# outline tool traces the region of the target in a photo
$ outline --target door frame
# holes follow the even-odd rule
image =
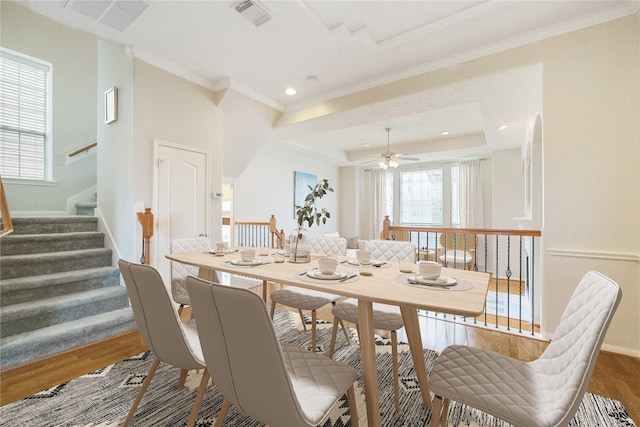
[[[211,232],[210,228],[211,218],[211,206],[209,197],[210,193],[210,154],[209,150],[205,150],[200,148],[159,139],[154,139],[153,146],[153,195],[152,208],[155,213],[159,213],[159,199],[158,195],[159,189],[158,179],[159,163],[159,152],[161,147],[165,147],[171,149],[188,151],[204,155],[205,157],[205,224],[205,233],[206,237],[210,238]],[[154,241],[151,259],[151,265],[159,266],[159,256],[160,252],[159,243],[160,238],[156,238]],[[162,218],[156,217],[154,220],[154,233],[157,234],[159,229],[159,222]]]

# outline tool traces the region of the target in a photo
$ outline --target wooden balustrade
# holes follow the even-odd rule
[[[1,175],[0,178],[0,210],[1,218],[0,237],[9,234],[13,231],[13,227],[10,212],[6,198],[5,192]]]
[[[393,226],[386,215],[380,237],[384,240],[401,240],[413,242],[418,249],[419,258],[433,260],[453,268],[466,268],[491,273],[493,282],[488,295],[484,315],[479,318],[473,319],[473,323],[482,322],[486,326],[493,322],[496,328],[502,328],[508,331],[516,330],[520,333],[527,329],[534,336],[539,330],[539,285],[540,275],[536,262],[536,242],[541,236],[541,230],[430,227],[414,226]],[[471,252],[473,261],[468,265],[465,252]],[[453,234],[453,240],[441,236]],[[445,314],[439,313],[434,315],[448,316]]]
[[[255,222],[235,221],[235,246],[263,247],[280,248],[284,248],[284,231],[277,228],[275,215],[271,215],[269,222]]]
[[[138,220],[142,226],[143,246],[143,251],[140,260],[141,264],[150,265],[150,239],[153,235],[154,221],[154,217],[152,213],[150,208],[145,208],[145,212],[138,212],[137,215]]]

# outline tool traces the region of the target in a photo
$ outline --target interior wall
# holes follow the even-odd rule
[[[278,229],[283,229],[287,235],[298,226],[294,217],[294,171],[300,171],[316,175],[318,180],[328,179],[334,191],[327,194],[324,198],[320,199],[318,206],[326,208],[332,216],[325,225],[313,225],[309,232],[313,234],[327,233],[338,231],[340,224],[339,215],[337,209],[342,190],[338,167],[330,162],[317,158],[313,158],[303,152],[273,144],[267,144],[253,159],[238,179],[233,181],[234,189],[234,203],[235,221],[268,221],[273,213],[276,217]]]
[[[66,161],[67,154],[96,140],[97,131],[96,127],[97,105],[96,93],[97,41],[95,37],[83,32],[71,29],[44,18],[12,2],[2,1],[0,5],[0,39],[3,47],[52,63],[52,173],[53,183],[31,183],[4,179],[7,200],[14,215],[24,212],[66,213],[68,198],[96,185],[96,154],[91,154],[67,166]]]
[[[108,89],[114,87],[118,88],[118,120],[106,125],[103,118],[105,115],[104,102],[99,102],[98,120],[98,139],[97,192],[98,206],[97,213],[101,219],[101,226],[107,235],[106,243],[114,252],[114,258],[121,258],[131,261],[139,260],[141,251],[136,251],[136,245],[142,238],[135,214],[133,193],[134,167],[132,132],[133,126],[133,117],[132,108],[134,91],[133,76],[133,57],[122,47],[98,40],[98,59],[97,86],[93,89],[101,100]]]
[[[186,146],[195,147],[209,151],[209,186],[211,193],[222,192],[222,110],[216,106],[216,94],[210,90],[160,69],[136,58],[134,69],[135,76],[133,105],[132,109],[134,117],[133,138],[133,179],[131,183],[136,209],[153,208],[154,203],[153,184],[154,167],[153,162],[153,140],[158,139]],[[221,240],[222,199],[214,198],[210,195],[209,206],[211,222],[209,226],[211,242]],[[152,264],[156,264],[157,258],[169,252],[169,248],[159,248],[157,252],[152,248]]]

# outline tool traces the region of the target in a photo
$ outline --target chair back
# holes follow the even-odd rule
[[[390,261],[408,260],[414,262],[415,262],[416,258],[417,249],[416,245],[411,242],[406,241],[380,240],[371,240],[367,242],[367,250],[371,251],[372,255],[372,259]]]
[[[440,246],[448,251],[458,250],[461,251],[471,251],[476,249],[477,243],[477,238],[476,234],[466,233],[458,233],[449,232],[440,234]]]
[[[157,270],[150,266],[130,263],[120,259],[118,264],[126,285],[137,326],[143,340],[149,349],[162,361],[184,369],[200,369],[204,366],[201,349],[197,339],[187,339],[179,318],[160,275]]]
[[[600,273],[591,271],[585,274],[573,294],[563,314],[549,345],[540,358],[533,362],[535,369],[544,379],[541,383],[542,391],[548,399],[549,407],[545,409],[545,414],[551,419],[562,419],[556,425],[565,425],[572,419],[579,407],[588,384],[602,343],[608,327],[620,301],[622,294],[618,284]]]
[[[229,287],[211,283],[195,277],[189,276],[186,281],[196,319],[198,331],[208,369],[214,382],[225,398],[244,413],[269,425],[281,426],[296,425],[308,425],[300,413],[300,407],[293,392],[292,386],[283,361],[283,353],[263,300],[255,293],[246,289]]]
[[[346,255],[347,251],[347,241],[345,238],[337,237],[311,236],[310,241],[311,253],[324,254]]]
[[[171,293],[174,301],[179,304],[190,305],[189,296],[185,285],[186,277],[190,275],[198,276],[198,267],[184,264],[175,261],[171,261]],[[199,251],[208,251],[212,248],[209,239],[205,237],[195,237],[197,238],[174,239],[170,245],[170,253],[179,253]]]

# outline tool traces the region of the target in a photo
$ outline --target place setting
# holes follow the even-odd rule
[[[263,265],[271,264],[271,261],[260,259],[256,259],[256,253],[255,249],[243,249],[239,251],[240,253],[240,259],[234,259],[224,262],[226,264],[237,267],[249,267],[247,268],[255,267]]]
[[[321,258],[317,260],[318,267],[295,274],[297,278],[308,282],[325,283],[350,283],[358,280],[358,273],[349,272],[337,270],[338,263],[336,258]]]
[[[351,267],[360,267],[361,263],[366,263],[371,264],[371,268],[387,268],[391,267],[391,263],[383,260],[379,260],[371,259],[371,251],[365,250],[356,250],[356,258],[351,258],[340,262],[340,264],[345,265]]]
[[[407,274],[402,274],[396,277],[396,281],[408,285],[418,287],[428,287],[432,289],[443,290],[454,290],[459,291],[473,289],[473,283],[465,281],[459,281],[455,278],[441,274],[442,267],[439,263],[432,261],[418,261],[418,274],[414,273],[414,269],[415,263],[408,261],[400,261],[400,271]]]
[[[209,250],[208,253],[213,254],[217,256],[223,256],[229,254],[238,252],[238,249],[230,248],[229,247],[229,243],[227,242],[217,242],[216,244],[216,248],[214,249]]]

